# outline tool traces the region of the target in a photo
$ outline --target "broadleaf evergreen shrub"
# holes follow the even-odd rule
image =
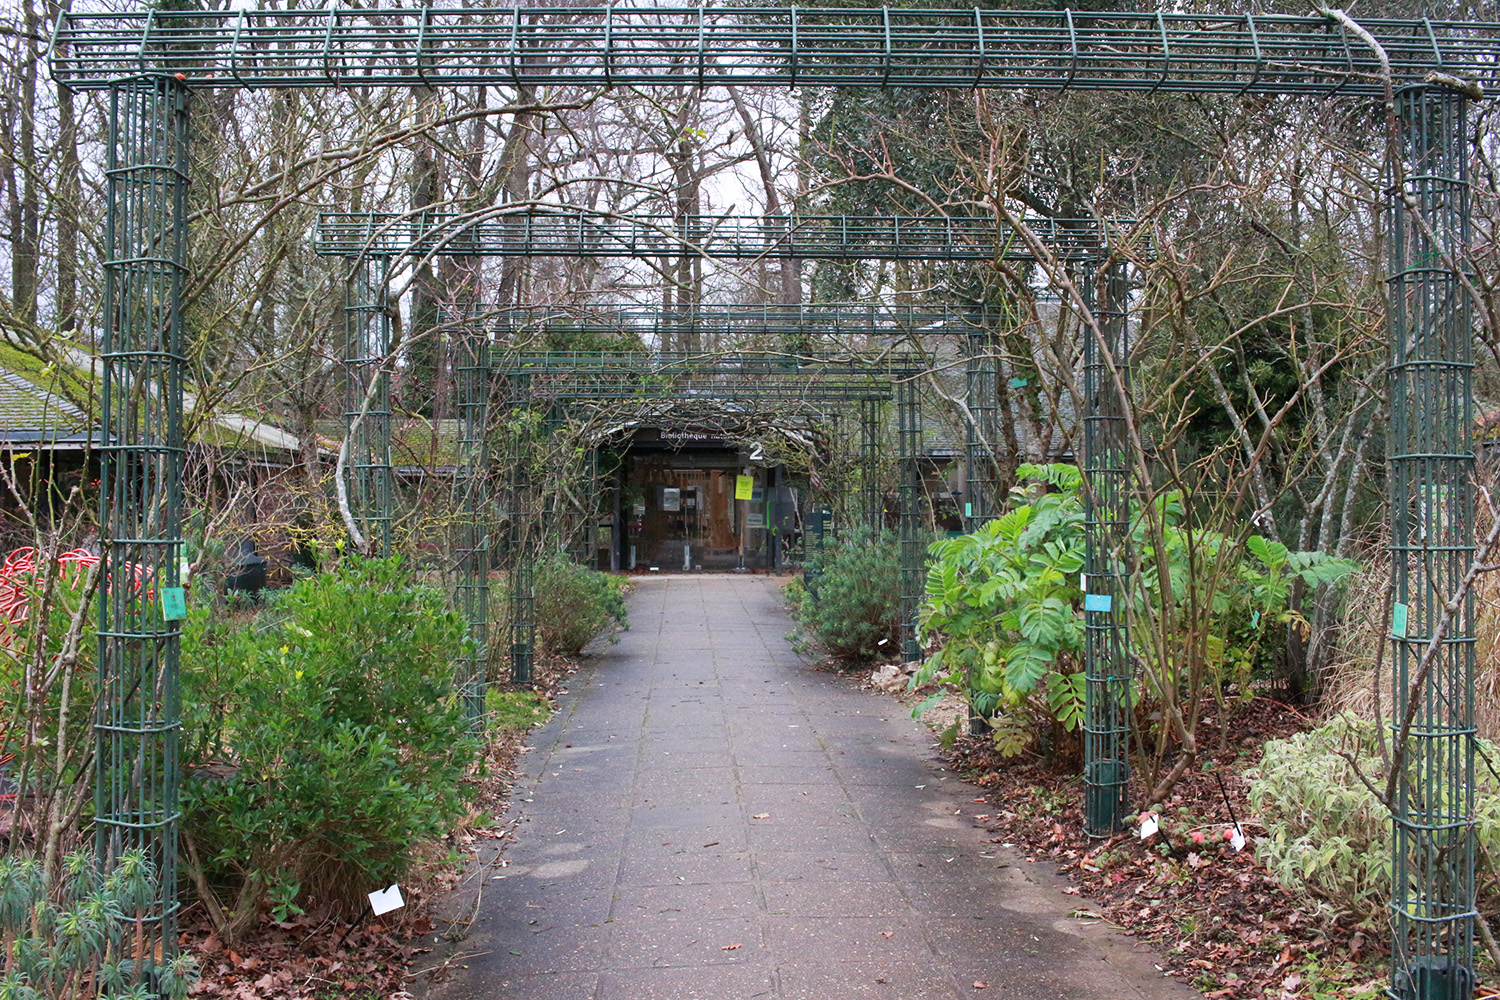
[[[466,808],[461,784],[476,750],[452,685],[453,665],[465,643],[465,627],[437,589],[417,583],[403,561],[346,558],[335,569],[300,580],[249,622],[194,609],[184,636],[183,702],[184,706],[184,864],[221,936],[232,941],[272,907],[281,919],[315,903],[359,907],[366,892],[395,882],[411,867],[413,846],[443,833]]]
[[[1346,753],[1378,789],[1386,780],[1375,723],[1345,715],[1337,717],[1317,729],[1265,744],[1262,761],[1248,789],[1250,802],[1259,812],[1267,833],[1256,839],[1257,856],[1279,883],[1296,894],[1312,893],[1337,914],[1349,916],[1371,929],[1386,925],[1391,873],[1391,822],[1384,804],[1359,779]],[[1492,913],[1500,903],[1492,860],[1500,856],[1500,782],[1482,760],[1476,771],[1476,834],[1482,858],[1481,908]],[[1480,753],[1495,761],[1495,746],[1479,740]]]
[[[560,554],[552,554],[537,561],[534,572],[535,606],[538,640],[542,649],[557,655],[576,655],[590,642],[608,630],[628,627],[627,609],[621,589],[623,582],[608,574],[581,566]]]
[[[883,653],[896,653],[899,649],[901,589],[899,540],[894,532],[877,532],[861,528],[828,543],[809,559],[809,575],[816,580],[816,587],[800,594],[793,612],[803,630],[830,656],[853,663],[867,662]]]

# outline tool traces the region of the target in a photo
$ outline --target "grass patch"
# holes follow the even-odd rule
[[[485,709],[494,729],[524,733],[536,725],[546,721],[552,713],[552,708],[544,697],[534,691],[525,689],[509,690],[491,688],[486,692]]]

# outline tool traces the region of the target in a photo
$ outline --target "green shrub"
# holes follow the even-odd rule
[[[196,978],[196,965],[189,955],[178,955],[164,963],[150,959],[150,969],[137,969],[140,946],[136,944],[135,915],[148,911],[159,895],[155,872],[142,851],[130,851],[107,873],[101,873],[93,855],[78,852],[64,858],[58,878],[48,878],[40,861],[13,857],[0,861],[0,933],[3,937],[3,969],[0,973],[0,997],[33,1000],[80,1000],[101,996],[154,1000],[157,996],[182,1000]],[[153,980],[156,989],[147,989],[147,978]]]
[[[1266,743],[1258,774],[1249,786],[1249,800],[1259,812],[1267,833],[1256,841],[1257,856],[1282,886],[1295,893],[1310,891],[1333,910],[1372,928],[1384,925],[1389,917],[1385,905],[1391,889],[1391,825],[1386,808],[1358,778],[1344,753],[1354,760],[1377,788],[1384,788],[1385,777],[1375,724],[1343,715],[1312,731]],[[1476,776],[1476,832],[1483,856],[1493,860],[1500,852],[1500,781],[1481,763]],[[1487,911],[1500,902],[1491,877],[1481,881]],[[1494,760],[1495,747],[1480,740],[1480,752]]]
[[[896,653],[899,649],[901,589],[900,582],[900,548],[897,536],[891,532],[876,533],[862,528],[827,545],[809,560],[809,576],[817,582],[793,609],[799,623],[824,651],[838,659],[853,662],[867,662],[883,652]]]
[[[203,609],[194,610],[184,637],[184,826],[185,866],[221,936],[232,941],[269,909],[280,918],[313,904],[359,905],[365,893],[398,880],[409,869],[413,845],[443,833],[465,807],[459,784],[475,755],[461,707],[452,690],[453,664],[463,647],[465,626],[436,589],[416,584],[402,561],[350,559],[335,569],[297,582],[252,622],[210,618]]]
[[[1022,466],[1017,473],[1025,483],[1049,483],[1061,492],[1038,493],[1033,486],[1016,489],[1009,511],[970,534],[937,542],[931,548],[936,560],[928,574],[922,616],[923,641],[942,646],[925,660],[918,683],[938,678],[966,690],[976,711],[994,721],[996,746],[1009,756],[1020,752],[1031,741],[1035,716],[1051,715],[1066,730],[1074,730],[1083,716],[1082,654],[1085,626],[1075,607],[1082,596],[1077,584],[1084,561],[1084,521],[1078,470],[1066,465]],[[1032,695],[1045,696],[1046,708],[1032,707]]]
[[[558,655],[576,655],[591,641],[609,629],[627,627],[627,611],[622,592],[623,582],[610,575],[583,567],[558,553],[539,559],[535,568],[535,608],[538,642],[542,650]]]

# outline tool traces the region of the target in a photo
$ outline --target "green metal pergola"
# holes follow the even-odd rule
[[[177,691],[179,624],[164,618],[162,592],[178,585],[183,351],[180,288],[186,265],[189,95],[197,88],[370,86],[682,85],[932,87],[1359,97],[1381,99],[1393,89],[1404,131],[1390,198],[1391,546],[1401,629],[1393,633],[1395,717],[1412,722],[1395,809],[1390,996],[1403,1000],[1465,996],[1474,986],[1473,599],[1447,603],[1473,564],[1472,331],[1462,281],[1469,236],[1466,103],[1494,87],[1500,68],[1500,23],[1424,19],[1369,19],[1355,32],[1341,15],[1308,16],[792,8],[334,9],[319,11],[139,11],[59,14],[48,55],[53,78],[66,88],[109,92],[102,423],[101,535],[106,572],[118,580],[138,569],[144,582],[138,598],[113,587],[101,594],[96,825],[104,864],[129,847],[145,848],[162,873],[163,896],[141,919],[143,954],[165,958],[176,949]],[[1100,323],[1097,383],[1123,391],[1125,358],[1111,351],[1109,324]],[[1118,524],[1117,511],[1095,498],[1094,524]],[[147,957],[135,976],[154,989],[157,958]],[[1111,416],[1103,415],[1095,434],[1112,441]]]
[[[381,296],[369,295],[371,274],[388,276],[395,260],[434,257],[577,257],[626,258],[690,253],[716,259],[892,259],[1037,261],[1043,258],[1012,227],[988,218],[899,216],[699,217],[626,216],[529,208],[470,213],[324,213],[314,233],[317,253],[351,260],[345,355],[350,494],[382,504],[365,518],[388,547],[391,497],[388,392],[389,371],[371,369],[371,344],[389,346],[388,312]],[[989,329],[997,317],[986,310],[839,304],[690,307],[669,311],[622,307],[537,307],[488,310],[502,321],[496,342],[511,343],[520,335],[565,325],[570,332],[666,334],[700,344],[705,334],[731,337],[778,335],[785,349],[799,354],[816,337],[854,334],[887,336],[956,335],[967,347],[966,470],[970,521],[985,517],[998,500],[982,494],[990,485],[999,371],[990,349]],[[1110,238],[1150,248],[1129,219],[1024,219],[1053,260],[1095,266],[1110,253]],[[901,473],[902,655],[909,660],[921,657],[916,621],[923,589],[924,546],[915,528],[920,488],[914,459]],[[511,678],[528,683],[532,675],[531,564],[517,554],[530,550],[529,525],[513,521],[505,549],[511,564]],[[484,553],[472,547],[460,553],[459,599],[475,641],[487,635],[487,606],[478,600]],[[1127,687],[1107,704],[1128,705],[1128,643],[1098,648],[1117,654],[1112,661],[1088,659],[1089,672],[1110,688]],[[921,434],[916,382],[898,381],[898,438],[916,457]],[[1110,787],[1120,803],[1090,827],[1113,831],[1123,815],[1128,766],[1123,739],[1114,742],[1120,757],[1099,772],[1119,777]],[[876,400],[858,401],[867,469],[878,463]],[[482,648],[463,675],[473,718],[482,711]],[[866,482],[866,519],[878,525],[883,501],[872,482]],[[465,522],[476,546],[484,545],[476,504],[467,504]],[[530,485],[514,478],[510,486],[511,510],[520,510]],[[465,450],[463,480],[476,483],[481,474],[469,462],[479,454]],[[460,414],[479,413],[477,401],[460,396]],[[505,381],[506,392],[524,392],[525,375]],[[462,323],[461,341],[483,335],[473,323]],[[1123,636],[1124,611],[1104,615]],[[1126,719],[1116,711],[1109,728],[1123,733]],[[459,358],[472,357],[479,348],[469,343],[459,347]],[[485,309],[467,302],[461,311],[477,318]],[[476,441],[466,422],[463,441]],[[1124,482],[1112,492],[1124,496]]]

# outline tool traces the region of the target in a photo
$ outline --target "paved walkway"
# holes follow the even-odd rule
[[[792,626],[780,606],[779,581],[763,577],[672,576],[640,579],[630,603],[631,630],[579,674],[557,717],[537,733],[514,804],[521,821],[505,855],[509,867],[491,872],[465,952],[478,952],[458,981],[433,989],[441,1000],[750,1000],[754,998],[942,1000],[963,997],[1051,1000],[1176,1000],[1200,995],[1165,978],[1129,940],[1066,915],[1076,900],[1027,881],[1026,863],[991,843],[969,814],[984,811],[972,788],[949,776],[930,755],[931,738],[891,699],[863,693],[802,663],[783,638]]]

